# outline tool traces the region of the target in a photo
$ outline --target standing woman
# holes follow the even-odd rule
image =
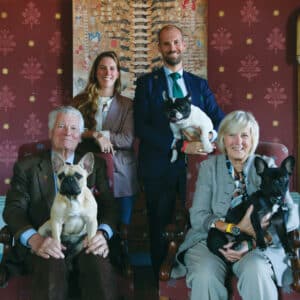
[[[73,100],[73,106],[80,110],[83,115],[86,126],[86,129],[82,136],[83,141],[80,146],[82,150],[96,152],[112,153],[114,164],[114,196],[120,202],[121,212],[121,222],[129,225],[135,196],[138,189],[135,153],[133,149],[134,137],[133,112],[133,105],[132,100],[120,94],[121,86],[120,62],[115,52],[111,51],[107,51],[99,54],[94,61],[89,76],[88,82],[83,92],[76,96]]]

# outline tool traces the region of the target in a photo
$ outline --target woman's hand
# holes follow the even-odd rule
[[[247,210],[244,216],[241,221],[237,224],[237,228],[238,226],[242,232],[248,234],[248,235],[254,237],[252,238],[256,238],[256,234],[252,225],[251,219],[251,215],[253,211],[253,205],[251,205]]]
[[[271,212],[262,217],[261,222],[261,227],[264,231],[265,230],[269,227],[270,223],[270,220],[272,216],[272,213]]]
[[[251,215],[253,211],[254,208],[252,204],[247,210],[245,215],[243,218],[237,225],[240,229],[243,232],[251,236],[256,239],[256,234],[252,225],[251,219]],[[264,230],[268,229],[267,228],[270,224],[271,213],[269,213],[262,217],[261,222],[261,228]]]
[[[113,146],[109,139],[108,139],[104,136],[100,134],[99,133],[96,139],[99,145],[102,152],[106,153],[110,153],[114,154],[114,151]]]
[[[229,243],[223,246],[223,249],[219,249],[219,250],[221,253],[226,259],[228,261],[232,263],[233,263],[241,259],[249,250],[247,241],[242,241],[238,250],[231,249],[234,243],[232,242]]]
[[[87,238],[87,236],[84,240],[84,244],[83,244],[86,249],[86,253],[93,253],[94,255],[98,255],[104,257],[102,258],[106,258],[107,257],[109,253],[109,249],[108,244],[102,232],[99,229],[96,234],[91,240],[90,243]]]

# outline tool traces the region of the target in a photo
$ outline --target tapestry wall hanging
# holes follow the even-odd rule
[[[207,66],[207,0],[164,0],[160,1],[154,0],[73,0],[73,95],[77,95],[85,87],[89,71],[94,58],[102,51],[113,50],[120,56],[123,94],[133,98],[136,78],[142,74],[149,72],[161,65],[161,59],[157,47],[157,32],[165,24],[175,24],[182,29],[187,47],[184,57],[184,65],[185,69],[206,78]]]

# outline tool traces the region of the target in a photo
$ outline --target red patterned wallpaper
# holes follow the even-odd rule
[[[274,0],[270,1],[252,0],[209,0],[208,15],[208,76],[210,85],[215,92],[219,103],[226,113],[235,109],[245,109],[253,112],[261,125],[261,135],[263,139],[279,141],[287,145],[292,153],[296,154],[297,98],[297,86],[295,52],[295,12],[300,9],[299,0]],[[0,194],[4,194],[7,189],[19,146],[26,142],[47,138],[47,114],[54,106],[69,102],[72,92],[72,0],[0,0]]]
[[[270,1],[252,0],[228,0],[224,1],[210,0],[208,8],[208,77],[211,88],[215,92],[218,102],[223,108],[226,113],[236,109],[241,109],[253,112],[260,125],[261,139],[280,142],[286,145],[292,154],[297,155],[297,73],[296,50],[296,12],[300,13],[300,0],[274,0]],[[298,190],[300,190],[299,176],[298,174]],[[296,176],[294,176],[294,186],[296,186]]]
[[[72,94],[72,0],[0,0],[0,195],[5,193],[8,186],[13,164],[16,159],[19,146],[26,142],[44,139],[48,136],[47,122],[48,113],[53,107],[70,101]]]

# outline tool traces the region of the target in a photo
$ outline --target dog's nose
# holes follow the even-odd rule
[[[60,192],[61,194],[66,195],[76,195],[80,194],[81,190],[74,176],[66,176],[61,183]]]

